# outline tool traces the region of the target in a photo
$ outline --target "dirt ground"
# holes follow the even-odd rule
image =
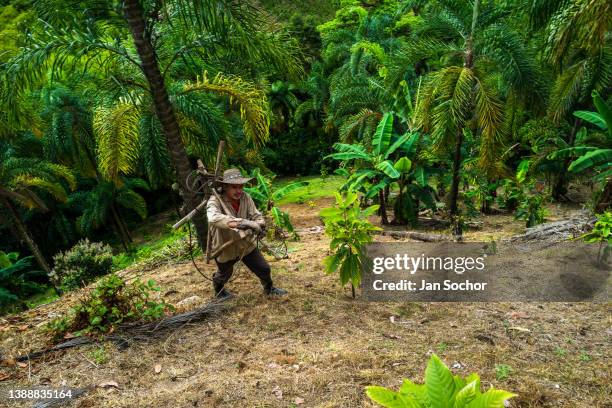
[[[58,302],[0,321],[0,354],[5,364],[0,369],[0,388],[44,385],[78,387],[114,382],[118,386],[96,387],[72,403],[76,407],[374,407],[364,394],[366,384],[398,388],[404,377],[421,383],[429,356],[436,352],[455,374],[480,373],[484,390],[492,385],[520,395],[511,401],[511,407],[612,407],[610,344],[612,333],[610,304],[580,303],[369,303],[359,298],[352,300],[348,289],[339,287],[336,276],[325,275],[320,261],[328,253],[329,237],[315,232],[290,245],[290,259],[271,262],[275,284],[290,291],[288,297],[270,300],[263,296],[256,277],[243,268],[227,287],[237,295],[219,317],[195,323],[119,351],[113,343],[75,348],[20,365],[6,363],[10,358],[43,347],[46,341],[40,327],[53,316],[66,310],[83,295],[76,292]],[[142,278],[153,278],[162,286],[164,299],[175,304],[194,295],[199,297],[187,308],[200,306],[211,298],[210,286],[189,263],[165,266],[143,273]],[[468,232],[465,238],[476,240],[491,236],[499,238],[523,232],[523,225],[506,215],[486,216],[482,230]],[[316,203],[287,205],[298,229],[320,225],[318,210],[332,201],[324,198]],[[207,275],[213,274],[213,266],[198,262]],[[94,352],[103,353],[106,361],[94,361]],[[560,217],[572,212],[572,208],[555,212]],[[377,240],[388,241],[394,238],[378,236]],[[6,406],[32,406],[13,402]]]

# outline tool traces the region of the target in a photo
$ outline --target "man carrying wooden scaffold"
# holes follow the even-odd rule
[[[211,240],[211,249],[218,269],[213,276],[213,286],[216,298],[225,299],[231,297],[230,292],[224,287],[232,276],[234,264],[241,260],[260,280],[266,295],[275,296],[282,296],[288,293],[284,290],[273,286],[270,267],[253,240],[247,238],[251,234],[244,234],[249,229],[253,236],[260,234],[265,227],[265,221],[263,216],[257,209],[250,195],[242,190],[244,185],[252,179],[241,176],[240,170],[233,168],[225,171],[219,182],[222,187],[221,194],[215,194],[210,197],[206,206]]]

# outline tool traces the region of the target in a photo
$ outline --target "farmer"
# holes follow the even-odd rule
[[[213,286],[216,298],[225,299],[232,297],[225,287],[232,274],[234,264],[240,260],[260,279],[265,294],[273,296],[282,296],[286,294],[285,290],[274,287],[271,277],[271,268],[253,241],[250,237],[258,235],[265,227],[265,221],[262,215],[257,209],[250,195],[243,191],[243,186],[253,178],[243,178],[238,169],[233,168],[224,171],[222,181],[222,191],[219,197],[225,202],[223,206],[213,194],[207,204],[207,216],[212,239],[211,243],[212,253],[226,243],[236,239],[236,242],[222,249],[215,259],[218,269],[213,276]],[[251,230],[253,235],[248,235],[241,240],[240,230]]]

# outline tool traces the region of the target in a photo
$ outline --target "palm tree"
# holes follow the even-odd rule
[[[528,14],[533,32],[542,31],[545,39],[544,57],[554,68],[558,75],[552,90],[549,106],[549,113],[556,122],[569,115],[578,106],[588,104],[592,90],[603,91],[609,88],[612,75],[612,52],[609,31],[612,20],[612,7],[607,0],[576,0],[570,1],[526,0],[523,9]],[[574,136],[580,124],[574,126]]]
[[[444,57],[441,61],[448,61],[446,66],[427,75],[418,99],[416,117],[420,126],[432,135],[434,146],[438,152],[446,150],[446,146],[454,146],[452,153],[453,166],[449,206],[451,219],[456,236],[461,234],[458,219],[458,199],[464,132],[472,127],[480,137],[479,166],[491,180],[502,173],[503,167],[500,159],[504,121],[504,108],[500,92],[493,78],[501,78],[508,90],[525,94],[538,82],[537,70],[529,52],[523,45],[519,35],[505,24],[496,5],[492,3],[482,4],[476,0],[470,8],[467,2],[437,1],[426,16],[428,23],[413,48],[417,60],[424,56],[429,58]]]
[[[526,0],[523,7],[529,18],[532,30],[544,37],[543,61],[551,64],[556,76],[554,80],[548,105],[548,113],[555,123],[559,123],[567,119],[573,125],[564,141],[569,146],[576,146],[582,119],[578,117],[570,117],[574,110],[588,108],[592,91],[598,91],[604,94],[609,91],[612,74],[612,49],[610,41],[609,28],[612,23],[612,7],[607,0],[580,0],[568,1]],[[563,163],[563,168],[558,175],[553,191],[553,195],[557,200],[565,190],[571,174],[566,171],[570,163],[567,157]]]
[[[48,194],[56,200],[64,203],[67,199],[67,195],[63,180],[73,190],[76,186],[76,180],[70,171],[66,167],[36,158],[20,157],[12,146],[5,142],[0,142],[0,201],[10,215],[12,224],[15,228],[18,238],[26,244],[43,270],[49,274],[50,268],[36,243],[32,238],[17,208],[19,206],[29,209],[37,209],[43,211],[49,211],[39,193],[43,192]]]
[[[250,4],[225,0],[211,0],[192,3],[184,0],[127,0],[117,3],[111,0],[95,1],[95,7],[76,1],[72,6],[83,9],[82,15],[58,0],[57,4],[47,1],[35,1],[35,7],[46,24],[30,41],[21,54],[9,61],[7,68],[8,77],[21,86],[35,84],[50,68],[54,77],[67,69],[79,67],[93,74],[103,71],[123,88],[137,87],[145,90],[149,95],[153,109],[158,120],[188,211],[199,204],[197,195],[186,187],[186,180],[192,169],[182,138],[181,123],[168,92],[168,79],[180,61],[182,70],[190,73],[223,62],[227,63],[228,57],[241,61],[255,62],[288,75],[299,75],[300,71],[297,61],[294,44],[282,32],[260,30],[262,24],[266,24]],[[203,216],[193,219],[201,245],[206,238],[206,225]],[[120,39],[126,28],[132,38],[132,44]],[[177,40],[179,44],[168,43],[168,39]],[[92,61],[99,63],[94,70]],[[132,45],[138,57],[133,56]],[[144,77],[144,82],[140,83],[140,76]],[[242,66],[240,62],[232,65]]]
[[[111,224],[125,251],[129,251],[130,244],[132,240],[131,234],[119,212],[119,207],[135,211],[143,220],[147,215],[147,206],[144,198],[134,190],[138,189],[148,191],[148,185],[144,180],[132,178],[122,178],[120,185],[104,180],[100,180],[89,190],[80,190],[70,195],[69,202],[72,208],[80,210],[82,214],[77,220],[77,226],[81,233],[87,236],[100,227],[106,225]]]

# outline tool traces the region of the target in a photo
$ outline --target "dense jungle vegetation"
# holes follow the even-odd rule
[[[612,201],[611,3],[605,0],[406,0],[354,0],[293,2],[150,0],[4,0],[0,9],[0,269],[0,309],[4,312],[20,311],[125,264],[136,253],[132,230],[158,212],[191,210],[201,199],[185,188],[185,179],[201,158],[207,168],[213,168],[218,142],[227,141],[226,164],[270,176],[341,175],[344,188],[359,192],[365,204],[378,204],[381,224],[416,225],[425,210],[448,219],[456,237],[469,220],[498,211],[512,212],[529,227],[544,221],[547,202],[580,201],[596,213],[605,213]],[[80,257],[90,258],[101,257],[84,272],[75,272]],[[205,218],[193,220],[200,242],[206,235]],[[92,256],[89,242],[65,253],[82,239],[102,243]],[[64,264],[62,277],[53,269]]]

